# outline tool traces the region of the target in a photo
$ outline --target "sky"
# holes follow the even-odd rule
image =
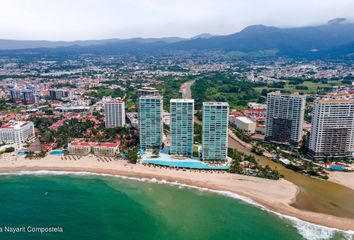
[[[261,24],[282,27],[291,27],[323,24],[332,18],[343,17],[354,23],[354,0],[0,0],[0,39],[39,40],[79,40],[140,37],[165,37],[169,36],[190,37],[203,33],[209,33],[215,35],[223,35],[237,32],[250,25]]]

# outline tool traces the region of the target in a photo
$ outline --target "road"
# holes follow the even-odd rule
[[[195,80],[191,80],[193,81],[189,81],[181,85],[180,90],[180,91],[182,94],[182,98],[185,99],[191,99],[192,97],[191,90],[191,86],[194,84]]]

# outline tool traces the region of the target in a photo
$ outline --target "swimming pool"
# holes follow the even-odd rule
[[[22,155],[20,156],[26,155],[29,153],[23,150],[22,150],[18,152],[17,155]]]
[[[200,161],[192,161],[178,160],[174,161],[166,160],[152,160],[148,159],[150,160],[144,160],[144,163],[147,163],[156,165],[173,167],[178,168],[200,169],[209,170],[227,170],[230,168],[227,166],[223,166],[225,165],[219,166],[211,166],[204,163]]]
[[[64,150],[54,150],[49,153],[52,155],[60,155],[64,154]]]
[[[337,171],[344,171],[345,169],[345,167],[337,165],[330,165],[330,169]]]

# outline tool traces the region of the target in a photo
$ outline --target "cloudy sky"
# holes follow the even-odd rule
[[[283,27],[288,27],[308,25],[317,25],[337,17],[344,17],[354,22],[354,0],[0,0],[0,39],[21,39],[76,40],[114,38],[174,36],[189,37],[202,33],[225,34],[236,32],[249,25],[256,24],[261,24]]]

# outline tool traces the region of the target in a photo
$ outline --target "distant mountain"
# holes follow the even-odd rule
[[[203,33],[198,35],[197,35],[191,38],[192,39],[208,39],[214,36],[208,33]]]
[[[175,38],[154,38],[146,39],[142,38],[126,39],[115,39],[92,41],[58,42],[38,41],[18,41],[0,40],[0,49],[13,49],[6,52],[57,53],[111,53],[111,54],[128,52],[132,53],[137,52],[147,52],[151,54],[163,52],[186,51],[214,51],[235,52],[243,56],[256,56],[258,52],[262,57],[266,53],[270,53],[274,55],[292,57],[319,58],[347,58],[354,59],[354,24],[349,22],[343,18],[336,18],[323,25],[317,26],[290,28],[282,28],[260,25],[255,25],[247,27],[240,32],[228,35],[219,36],[215,36],[208,34],[201,34],[189,39]],[[16,49],[33,48],[31,49],[13,51]]]
[[[168,46],[177,50],[215,50],[232,51],[251,52],[268,50],[273,49],[277,50],[280,55],[307,55],[316,52],[324,51],[354,42],[354,24],[345,22],[344,20],[340,21],[331,21],[325,25],[308,27],[290,28],[283,29],[261,25],[256,25],[247,27],[238,33],[224,36],[218,36],[207,39],[195,39],[182,41],[171,44]]]
[[[26,40],[14,40],[0,39],[0,50],[15,50],[22,49],[45,48],[69,47],[75,46],[92,46],[96,45],[115,44],[124,44],[128,42],[133,43],[154,43],[158,42],[173,43],[180,41],[185,40],[184,38],[174,37],[167,37],[165,38],[142,38],[120,39],[113,39],[97,40],[75,41],[48,41]]]

